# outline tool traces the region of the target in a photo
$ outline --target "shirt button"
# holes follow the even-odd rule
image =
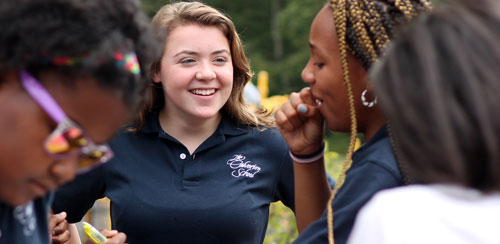
[[[186,154],[182,153],[181,152],[180,157],[181,159],[185,159],[186,158]]]

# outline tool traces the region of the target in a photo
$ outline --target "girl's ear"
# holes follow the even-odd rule
[[[161,81],[161,61],[157,61],[159,62],[154,62],[151,67],[151,70],[154,70],[154,73],[152,74],[152,78],[155,83],[160,83]]]
[[[374,94],[374,92],[373,85],[371,81],[367,79],[366,89],[369,93]]]
[[[156,83],[160,83],[161,82],[160,71],[156,71],[158,72],[155,72],[152,76],[153,81]]]

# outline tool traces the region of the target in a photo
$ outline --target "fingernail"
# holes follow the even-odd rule
[[[299,104],[297,108],[297,110],[301,113],[307,113],[308,109],[304,104]]]

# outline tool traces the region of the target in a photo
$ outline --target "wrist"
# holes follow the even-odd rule
[[[307,155],[297,155],[295,154],[291,151],[289,151],[290,156],[294,162],[299,163],[310,163],[315,162],[320,159],[324,157],[324,154],[326,150],[324,142],[318,151],[315,152]]]

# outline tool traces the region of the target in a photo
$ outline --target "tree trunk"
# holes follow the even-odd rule
[[[273,57],[274,61],[281,60],[283,56],[283,43],[281,34],[279,29],[279,25],[278,14],[280,10],[280,0],[272,0],[271,13],[271,23],[270,21],[271,27],[271,35],[273,46]]]

